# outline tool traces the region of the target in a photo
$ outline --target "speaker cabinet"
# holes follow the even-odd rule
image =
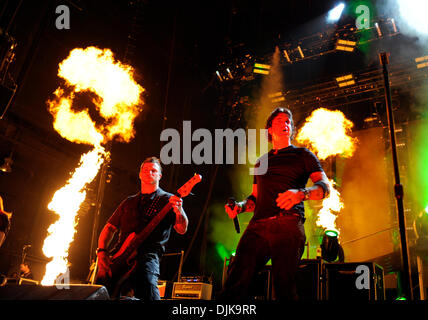
[[[346,300],[350,301],[363,300],[385,300],[384,276],[384,272],[382,267],[372,262],[354,262],[352,263],[328,263],[324,264],[325,270],[325,278],[326,282],[325,287],[325,294],[326,300]]]
[[[249,289],[249,295],[256,300],[272,300],[274,295],[272,283],[273,279],[271,269],[271,265],[265,265],[263,269],[256,274],[253,279]]]
[[[23,285],[10,284],[0,287],[0,300],[109,300],[110,298],[106,288],[104,286],[94,285],[89,285],[71,284],[60,289],[55,286],[47,286],[23,284]]]
[[[323,300],[323,261],[320,259],[302,259],[296,274],[296,288],[299,301],[300,300],[310,300],[314,301],[319,300]]]
[[[323,263],[321,259],[302,259],[296,274],[296,288],[299,301],[300,300],[310,300],[314,301],[323,299]],[[274,281],[271,270],[271,265],[266,265],[254,278],[250,288],[250,296],[257,300],[275,300],[275,294],[273,286],[273,281]]]

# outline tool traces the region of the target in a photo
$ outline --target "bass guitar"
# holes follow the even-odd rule
[[[138,233],[134,232],[129,235],[125,240],[118,251],[114,255],[110,257],[111,263],[111,278],[108,274],[102,277],[97,274],[95,282],[106,287],[112,299],[118,298],[120,293],[120,289],[125,280],[134,272],[137,266],[136,256],[138,248],[172,208],[172,205],[168,202],[156,216]],[[185,183],[182,187],[178,189],[176,195],[183,198],[189,195],[194,186],[202,180],[201,175],[195,174],[192,178]]]

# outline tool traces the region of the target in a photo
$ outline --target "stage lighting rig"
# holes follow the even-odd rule
[[[219,64],[215,73],[217,78],[221,82],[229,82],[233,80],[239,80],[248,81],[254,79],[253,72],[253,68],[255,65],[254,59],[250,54],[246,54],[245,56],[237,58],[231,59],[232,60],[227,62],[225,61]]]

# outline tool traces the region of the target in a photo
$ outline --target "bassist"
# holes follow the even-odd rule
[[[141,191],[137,194],[129,197],[123,201],[108,220],[99,237],[97,250],[98,266],[97,278],[100,279],[112,277],[110,254],[108,250],[109,245],[115,234],[119,231],[119,239],[112,253],[119,250],[129,235],[134,232],[140,232],[161,209],[169,202],[172,208],[138,248],[136,258],[136,265],[130,274],[128,283],[134,290],[136,298],[149,301],[154,300],[160,300],[159,290],[157,286],[159,273],[159,260],[165,249],[165,245],[169,239],[172,226],[178,234],[183,234],[187,231],[188,219],[182,207],[182,199],[164,191],[159,187],[159,182],[162,176],[162,170],[160,162],[156,157],[150,157],[143,161],[140,168],[139,176],[141,183]]]

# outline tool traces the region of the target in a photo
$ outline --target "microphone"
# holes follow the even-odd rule
[[[238,218],[238,214],[233,220],[236,232],[239,233],[240,233],[240,226]],[[228,200],[228,206],[233,210],[235,208],[236,202],[234,197],[230,197]]]

